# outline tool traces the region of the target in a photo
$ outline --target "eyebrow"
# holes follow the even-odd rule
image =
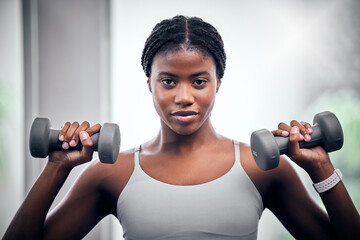
[[[190,75],[190,77],[197,77],[201,75],[210,75],[207,71],[204,71],[196,73]],[[174,77],[178,77],[178,75],[172,73],[166,72],[160,72],[159,75],[164,75]]]
[[[189,75],[192,77],[197,77],[203,75],[211,75],[206,71],[201,71],[203,72],[196,73]]]
[[[172,73],[166,72],[160,72],[159,75],[164,75],[174,77],[178,77],[178,75]]]

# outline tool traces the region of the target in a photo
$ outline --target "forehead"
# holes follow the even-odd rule
[[[159,74],[159,72],[171,72],[177,74],[181,73],[185,74],[187,73],[192,74],[195,72],[201,72],[205,71],[211,74],[216,74],[216,67],[214,61],[212,57],[208,55],[204,55],[201,51],[195,50],[180,50],[174,51],[163,52],[156,54],[153,60],[151,71],[151,73],[155,74]]]

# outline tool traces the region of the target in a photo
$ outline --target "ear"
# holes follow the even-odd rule
[[[150,78],[148,78],[147,83],[148,87],[150,92],[152,93],[151,85],[150,80]]]
[[[216,93],[217,93],[221,85],[222,81],[222,80],[218,78],[217,80]]]

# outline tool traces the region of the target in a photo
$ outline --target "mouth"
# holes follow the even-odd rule
[[[191,122],[195,119],[198,114],[199,116],[199,112],[193,111],[174,111],[176,112],[172,112],[171,115],[172,116],[179,121],[183,123],[187,123]]]
[[[198,115],[199,113],[195,111],[174,111],[176,112],[172,112],[171,115],[174,116],[178,116],[182,117],[191,116]]]

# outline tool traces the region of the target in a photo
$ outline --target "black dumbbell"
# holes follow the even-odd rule
[[[60,130],[56,130],[50,129],[50,120],[47,118],[36,118],[33,123],[30,132],[30,137],[29,141],[30,151],[32,156],[38,158],[44,158],[48,156],[50,150],[62,150],[62,142],[58,139]],[[119,153],[120,145],[120,131],[118,125],[113,123],[105,123],[99,132],[92,135],[91,138],[93,142],[94,151],[98,151],[99,158],[102,163],[114,163],[117,159]],[[75,147],[70,147],[69,150],[82,150],[82,145],[80,141]]]
[[[261,129],[252,133],[250,143],[253,156],[258,166],[263,170],[269,170],[277,167],[280,159],[280,154],[288,154],[288,145],[289,141],[288,137],[275,136],[269,131],[265,129]],[[299,142],[300,148],[311,148],[317,146],[321,146],[328,152],[336,151],[342,148],[343,144],[343,132],[339,121],[335,115],[328,111],[315,114],[313,121],[313,131],[311,135],[311,141],[307,142],[303,141]]]

